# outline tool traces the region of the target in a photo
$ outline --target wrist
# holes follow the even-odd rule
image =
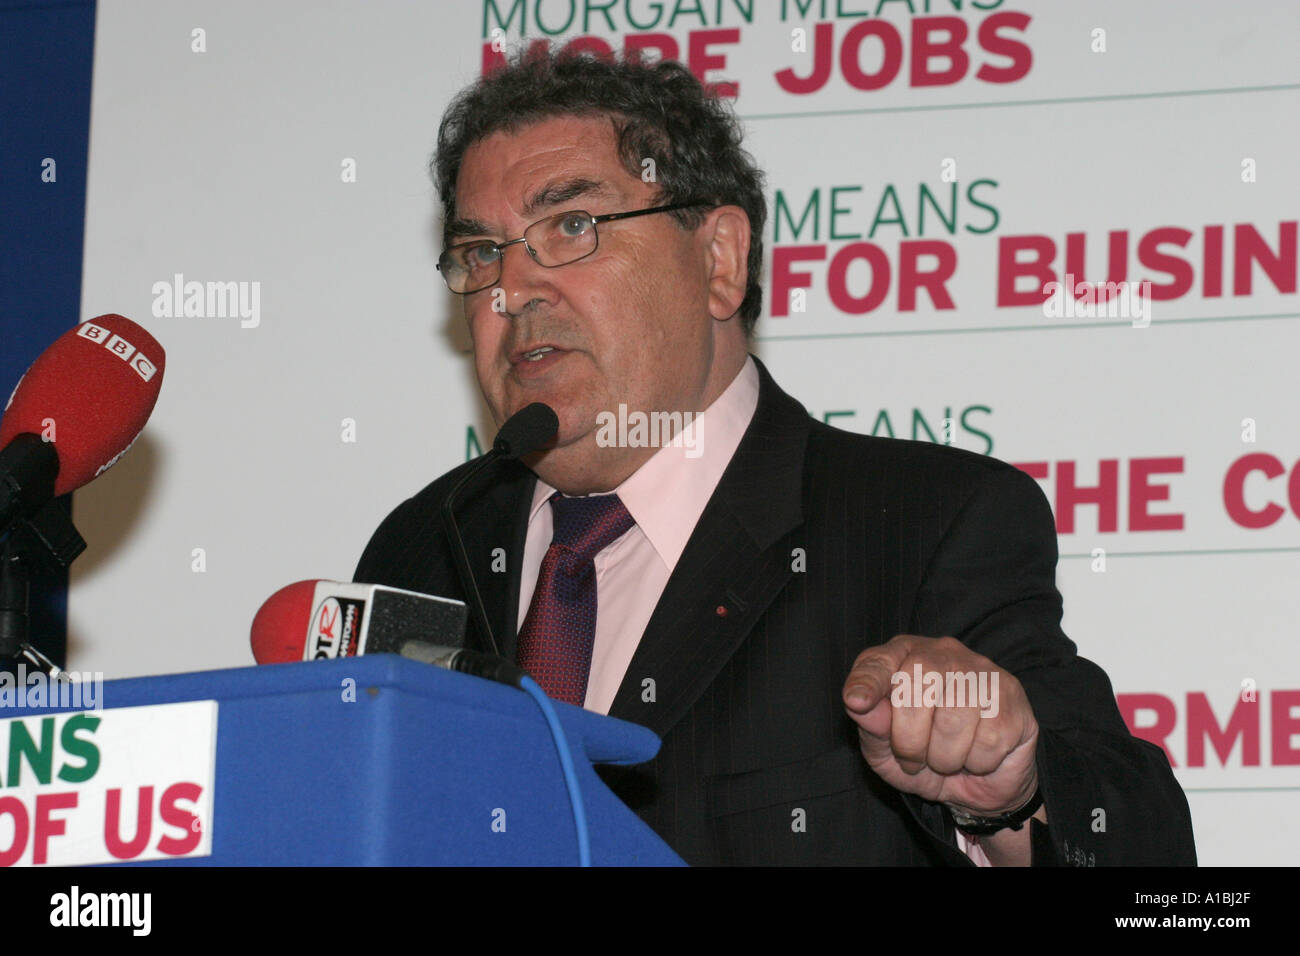
[[[991,815],[972,813],[964,808],[945,804],[957,829],[967,836],[987,836],[1006,829],[1020,831],[1029,819],[1039,812],[1044,803],[1040,787],[1035,787],[1031,797],[1019,806],[1005,812]]]

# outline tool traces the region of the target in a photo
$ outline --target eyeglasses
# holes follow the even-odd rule
[[[500,281],[504,249],[521,241],[533,260],[545,267],[552,268],[572,263],[593,254],[598,248],[597,224],[606,222],[712,204],[704,201],[690,201],[625,212],[594,216],[583,210],[573,210],[549,216],[530,225],[519,238],[503,242],[477,240],[450,246],[440,255],[437,267],[453,293],[468,294],[496,285]]]

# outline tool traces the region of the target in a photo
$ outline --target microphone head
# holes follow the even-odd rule
[[[494,449],[501,458],[508,460],[520,458],[538,449],[555,436],[559,427],[558,415],[550,406],[540,402],[535,402],[518,411],[503,424],[494,443]]]
[[[80,324],[61,335],[35,360],[14,389],[0,421],[0,449],[24,432],[50,437],[60,461],[54,492],[58,497],[79,488],[116,462],[143,429],[156,403],[163,378],[165,359],[163,348],[145,329],[121,315],[107,314]]]
[[[460,601],[386,586],[314,579],[296,582],[275,592],[260,606],[251,626],[250,643],[257,664],[283,663],[355,657],[364,654],[397,653],[406,641],[414,638],[449,648],[460,648],[464,643],[467,607]]]
[[[283,587],[266,600],[256,614],[251,627],[250,641],[254,657],[258,664],[302,662],[308,637],[307,629],[312,618],[317,580],[304,580]]]

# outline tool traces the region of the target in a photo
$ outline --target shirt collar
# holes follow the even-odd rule
[[[660,449],[614,490],[669,570],[674,568],[705,508],[750,423],[756,410],[759,392],[759,373],[751,356],[725,391],[704,411],[695,416],[691,431],[682,430],[677,440]],[[556,489],[538,478],[529,515],[530,525]]]

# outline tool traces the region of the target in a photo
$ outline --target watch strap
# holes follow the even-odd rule
[[[1040,787],[1035,792],[1029,802],[1017,810],[991,817],[969,815],[948,807],[957,829],[967,836],[986,836],[1008,828],[1019,831],[1044,803]]]

